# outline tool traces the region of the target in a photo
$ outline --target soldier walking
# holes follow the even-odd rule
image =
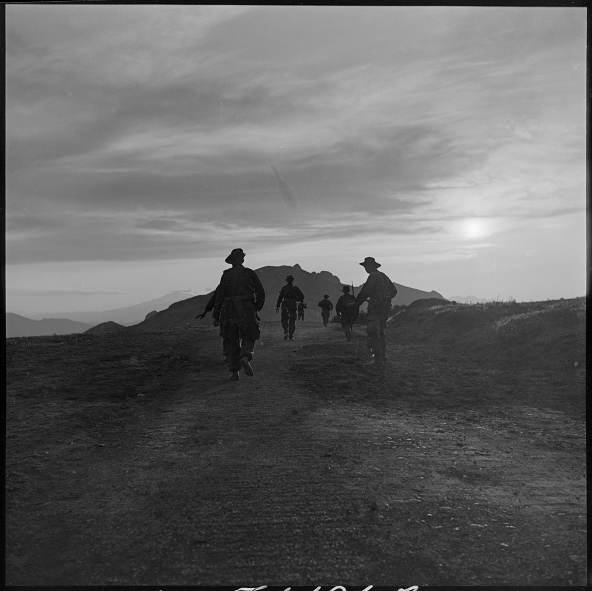
[[[284,340],[294,340],[295,323],[297,315],[298,302],[302,303],[304,299],[304,295],[300,289],[293,284],[294,278],[292,275],[288,275],[285,280],[288,284],[281,288],[276,305],[276,313],[278,313],[281,305],[281,322],[284,333]]]
[[[255,271],[243,266],[245,254],[241,248],[234,249],[224,261],[233,267],[225,271],[222,276],[217,291],[213,315],[215,320],[219,322],[221,328],[220,335],[226,340],[231,380],[240,380],[239,372],[242,368],[247,376],[253,376],[254,372],[250,364],[253,356],[255,341],[259,339],[260,332],[257,312],[262,309],[265,301],[265,292],[262,284]]]
[[[325,294],[324,299],[319,302],[318,305],[322,310],[322,317],[324,326],[327,326],[330,318],[330,313],[333,308],[333,305],[328,298],[330,297]]]
[[[341,321],[341,324],[344,329],[347,342],[351,341],[352,331],[353,326],[356,316],[356,310],[354,305],[355,297],[350,292],[350,287],[346,285],[342,289],[343,295],[338,300],[335,307],[336,312]]]
[[[304,319],[304,312],[308,305],[304,303],[299,301],[297,311],[298,313],[297,320],[303,321]]]
[[[366,257],[362,264],[369,276],[356,298],[353,307],[358,311],[360,306],[364,301],[369,300],[367,312],[368,316],[367,329],[367,346],[373,357],[372,365],[384,365],[386,361],[386,337],[385,330],[389,312],[391,308],[391,300],[397,295],[397,289],[388,276],[377,269],[382,265],[377,263],[373,257]]]

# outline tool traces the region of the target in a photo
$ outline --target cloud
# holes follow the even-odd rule
[[[126,295],[126,293],[114,291],[104,291],[96,290],[92,291],[80,290],[35,290],[25,289],[7,288],[7,295],[15,296],[38,297],[57,297],[84,296],[109,295]]]
[[[138,261],[225,257],[230,245],[244,246],[256,252],[314,253],[343,249],[348,244],[378,245],[427,260],[461,260],[495,242],[506,232],[528,233],[537,221],[567,218],[585,208],[585,69],[585,13],[576,9],[542,9],[407,7],[317,7],[16,5],[7,7],[6,81],[7,165],[6,257],[11,266],[58,261]],[[278,181],[269,168],[273,162],[285,186],[298,196],[299,208],[287,212],[278,196]]]

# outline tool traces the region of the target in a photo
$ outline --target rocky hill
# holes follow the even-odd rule
[[[123,330],[126,330],[127,327],[112,321],[108,321],[97,325],[85,331],[85,334],[99,334],[115,332]]]
[[[315,272],[307,272],[298,265],[292,266],[267,266],[256,270],[266,291],[266,301],[263,309],[259,314],[263,322],[279,321],[280,317],[275,311],[276,303],[280,289],[285,283],[285,277],[290,274],[294,276],[294,283],[303,291],[308,308],[304,319],[321,319],[320,310],[317,304],[327,293],[334,305],[342,293],[343,284],[338,277],[327,271]],[[166,309],[129,328],[129,330],[149,330],[203,325],[212,323],[211,313],[202,320],[195,320],[195,316],[203,311],[213,292],[208,294],[197,296],[172,304]],[[427,292],[411,288],[395,283],[399,293],[393,300],[393,305],[407,305],[419,299],[435,298],[436,299],[445,299],[435,291]],[[361,286],[354,287],[357,294]]]

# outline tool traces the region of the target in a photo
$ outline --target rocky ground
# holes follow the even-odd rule
[[[382,372],[368,368],[363,326],[356,326],[352,343],[346,343],[339,326],[300,322],[294,342],[284,341],[278,323],[264,324],[253,363],[256,376],[231,383],[221,357],[221,342],[214,327],[156,332],[7,339],[6,584],[17,585],[580,585],[586,585],[585,373],[581,364],[561,371],[533,367],[517,368],[426,339],[412,339],[394,326],[389,329],[390,359]]]

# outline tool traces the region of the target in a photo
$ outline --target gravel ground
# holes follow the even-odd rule
[[[352,343],[346,343],[339,326],[299,322],[295,342],[284,341],[278,323],[264,324],[253,362],[255,376],[232,383],[221,359],[221,342],[214,328],[7,340],[6,583],[10,585],[220,585],[586,585],[585,370],[562,374],[485,364],[428,343],[403,343],[391,334],[390,358],[384,371],[365,366],[368,359],[362,326],[356,326]]]

